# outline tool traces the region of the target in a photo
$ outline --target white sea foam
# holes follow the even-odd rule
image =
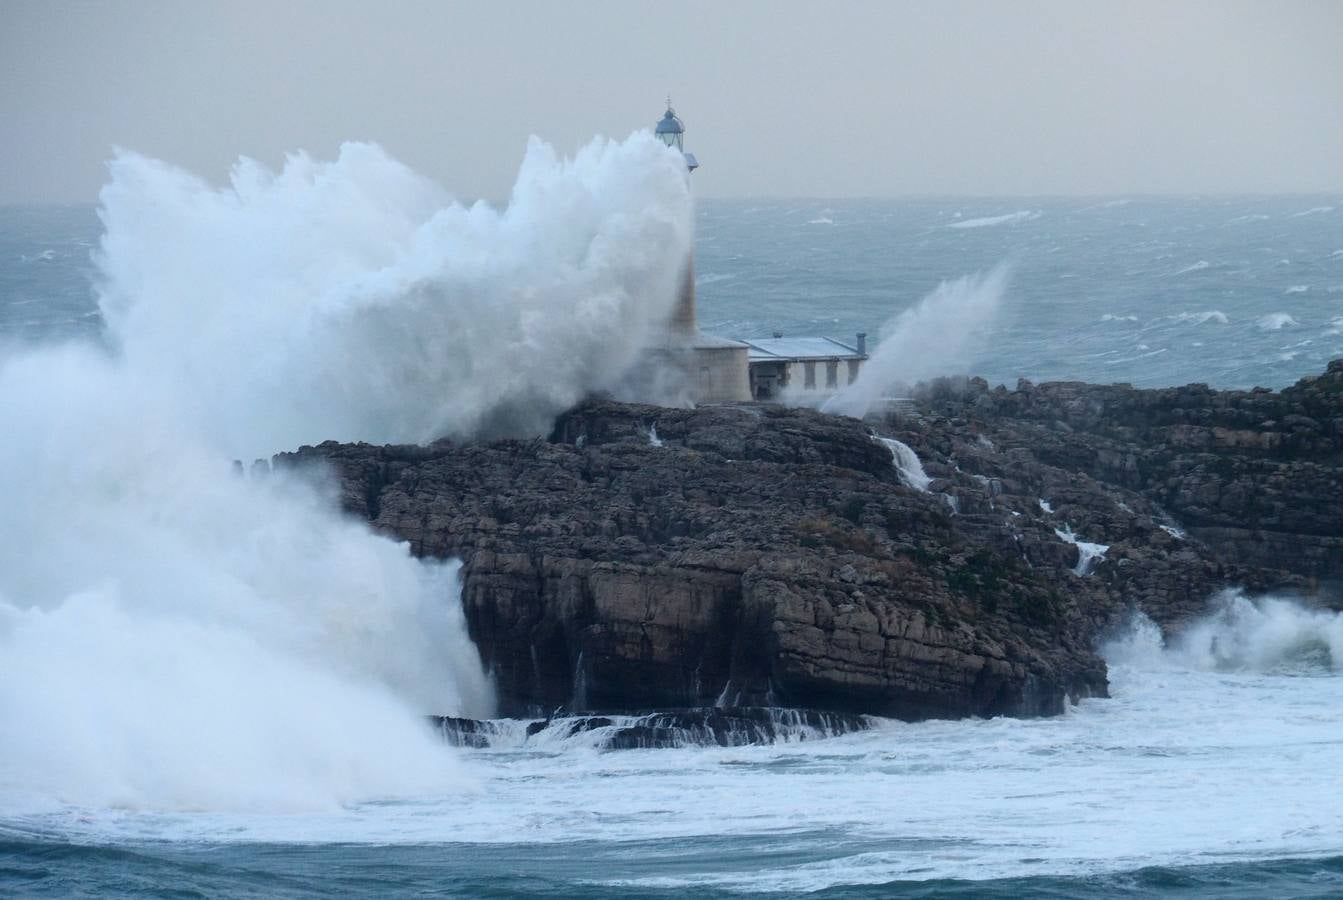
[[[1268,220],[1270,216],[1263,214],[1247,214],[1230,219],[1226,224],[1236,224]]]
[[[1298,294],[1307,293],[1310,289],[1310,285],[1293,285],[1288,287],[1284,290],[1284,294]]]
[[[1138,321],[1138,317],[1134,315],[1119,315],[1107,313],[1101,316],[1101,321],[1112,322],[1134,322]]]
[[[821,224],[830,225],[835,224],[833,219],[827,216],[822,216],[817,218],[809,220],[808,224],[817,225]]]
[[[1299,324],[1296,319],[1289,314],[1282,312],[1278,312],[1261,316],[1257,321],[1258,327],[1263,330],[1279,330],[1285,327],[1294,327]]]
[[[1332,206],[1318,206],[1292,214],[1293,218],[1322,214],[1331,212],[1336,208]]]
[[[890,390],[898,385],[908,385],[936,375],[958,374],[971,364],[987,340],[995,323],[1010,274],[1010,265],[1000,264],[987,272],[942,283],[916,305],[895,315],[883,325],[879,343],[861,370],[857,379],[826,400],[822,407],[825,411],[862,417]]]
[[[1335,801],[1343,751],[1337,728],[1338,678],[1323,656],[1333,626],[1328,614],[1247,599],[1264,613],[1219,623],[1219,612],[1190,631],[1215,631],[1220,651],[1209,656],[1206,640],[1163,642],[1159,628],[1139,615],[1105,647],[1112,699],[1086,699],[1055,718],[878,723],[875,729],[815,743],[602,753],[561,741],[545,749],[472,751],[466,763],[483,786],[477,793],[423,796],[408,804],[379,803],[321,816],[102,816],[61,824],[77,840],[144,839],[147,834],[216,843],[326,840],[370,844],[438,844],[449,834],[465,858],[477,847],[489,867],[500,853],[540,868],[580,841],[587,861],[579,877],[632,894],[657,886],[693,893],[714,887],[744,892],[811,891],[912,880],[1067,875],[1084,877],[1148,866],[1180,866],[1282,857],[1336,856],[1343,832]]]
[[[0,809],[6,815],[62,804],[158,809],[320,809],[388,795],[457,792],[465,779],[421,719],[423,713],[489,714],[491,693],[462,621],[455,566],[416,561],[408,550],[336,514],[334,498],[310,475],[235,476],[229,462],[332,437],[386,441],[500,430],[534,434],[552,412],[617,376],[672,303],[690,232],[690,208],[682,159],[645,134],[619,144],[598,141],[567,162],[533,141],[507,209],[455,206],[436,188],[370,145],[347,145],[331,164],[295,155],[279,173],[244,160],[221,190],[162,163],[127,154],[115,159],[100,211],[106,230],[98,260],[100,301],[114,353],[86,345],[11,351],[0,364],[0,493]]]
[[[1044,214],[1040,210],[1024,210],[1002,215],[960,220],[946,225],[945,227],[955,229],[968,229],[1020,223],[1034,220],[1039,218]]]

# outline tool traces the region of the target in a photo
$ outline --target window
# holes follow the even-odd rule
[[[809,361],[804,363],[804,389],[815,389],[816,385],[816,363]]]
[[[827,388],[836,388],[838,385],[838,361],[828,361],[826,364],[826,384]]]

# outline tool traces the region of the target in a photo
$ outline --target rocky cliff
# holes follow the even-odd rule
[[[1231,584],[1311,592],[1339,566],[1343,364],[1283,392],[1215,392],[1199,386],[1159,391],[1063,384],[991,389],[981,381],[940,382],[881,423],[761,405],[679,410],[593,400],[561,417],[549,439],[419,447],[326,444],[277,457],[278,465],[333,468],[347,509],[426,556],[462,558],[467,624],[498,684],[504,715],[554,710],[636,712],[662,708],[782,705],[907,718],[1060,712],[1067,699],[1106,692],[1105,668],[1095,651],[1097,639],[1136,606],[1170,628],[1204,609],[1214,590]],[[920,478],[901,445],[909,445],[926,470]]]

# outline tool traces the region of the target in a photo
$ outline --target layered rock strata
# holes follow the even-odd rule
[[[906,718],[1057,714],[1069,698],[1106,693],[1106,679],[1096,642],[1137,608],[1170,628],[1203,611],[1215,590],[1230,585],[1313,593],[1339,570],[1342,362],[1323,375],[1281,392],[1217,392],[1198,386],[1161,391],[1065,384],[992,389],[980,380],[936,382],[880,424],[755,404],[681,410],[592,400],[561,417],[549,439],[419,447],[325,444],[276,458],[279,465],[333,470],[346,508],[425,557],[463,559],[463,602],[470,631],[497,683],[503,715],[765,705]],[[900,470],[882,436],[900,439],[922,460],[925,479]]]

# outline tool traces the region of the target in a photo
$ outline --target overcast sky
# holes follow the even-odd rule
[[[569,153],[596,133],[618,137],[655,122],[670,92],[702,167],[694,178],[700,195],[1088,194],[1343,191],[1343,1],[1203,2],[818,2],[814,0],[512,3],[384,2],[79,2],[2,0],[0,9],[0,202],[94,200],[113,145],[180,163],[218,182],[240,154],[277,164],[294,148],[329,158],[343,139],[372,140],[461,197],[505,198],[530,133]]]

